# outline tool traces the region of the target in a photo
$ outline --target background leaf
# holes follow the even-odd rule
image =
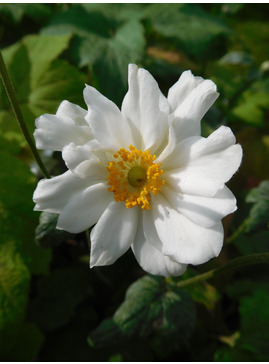
[[[9,14],[15,22],[20,22],[22,19],[24,15],[26,15],[30,17],[40,21],[41,20],[48,17],[51,13],[50,8],[45,4],[18,4],[15,6],[12,5],[14,4],[10,4],[6,3],[8,4],[0,4],[0,13],[7,14]]]
[[[0,177],[0,355],[3,359],[12,358],[19,361],[20,356],[19,352],[22,348],[20,344],[21,339],[20,336],[24,326],[24,322],[30,285],[30,274],[43,274],[48,272],[49,264],[51,257],[51,253],[35,245],[34,240],[34,230],[36,225],[37,217],[33,210],[32,195],[35,184],[35,180],[27,165],[7,152],[0,151],[0,160],[2,171]],[[26,357],[22,353],[22,359],[27,358],[32,361],[34,355],[39,351],[41,342],[37,337],[35,342],[31,342],[30,338],[25,338],[25,346],[28,345],[28,349]],[[18,348],[17,356],[13,353],[14,347]],[[31,329],[27,330],[30,336]]]
[[[210,54],[210,58],[218,56],[223,52],[224,41],[229,32],[229,29],[221,20],[214,17],[204,11],[198,6],[191,4],[173,4],[173,7],[169,4],[155,4],[150,6],[145,10],[145,14],[150,20],[154,29],[159,33],[164,36],[172,38],[179,42],[179,45],[182,51],[188,55],[197,59],[202,59]]]
[[[125,300],[115,313],[113,318],[105,320],[97,329],[90,334],[89,341],[92,346],[100,347],[107,346],[136,337],[143,338],[150,337],[155,342],[155,347],[161,346],[160,350],[168,350],[185,344],[192,331],[195,317],[194,305],[189,296],[185,291],[174,287],[170,287],[161,277],[146,276],[131,285],[126,294]],[[157,346],[156,341],[159,341]]]
[[[269,79],[264,79],[256,82],[242,94],[237,106],[233,110],[233,114],[237,117],[244,121],[244,123],[247,123],[251,125],[263,126],[266,121],[266,115],[269,108],[269,102],[268,98],[269,90]]]
[[[0,332],[0,357],[5,358],[15,343],[22,323],[24,318],[26,305],[28,300],[28,295],[30,275],[29,271],[22,258],[16,243],[11,240],[4,240],[1,233],[0,254]]]
[[[35,231],[35,239],[38,245],[40,245],[45,248],[49,248],[56,247],[64,242],[68,239],[72,239],[75,235],[62,230],[55,229],[58,221],[59,214],[57,214],[46,212],[41,212],[39,220],[39,224]]]
[[[82,91],[84,87],[83,79],[83,75],[65,61],[58,60],[53,62],[67,47],[71,36],[30,36],[25,38],[20,42],[3,51],[3,55],[12,79],[17,96],[22,112],[30,133],[34,132],[34,122],[35,118],[44,113],[54,113],[62,100],[67,99],[72,102],[82,103]],[[2,85],[0,87],[0,94],[3,98],[0,111],[0,126],[3,132],[3,136],[9,140],[18,140],[22,146],[25,146],[25,142],[15,119],[8,100]]]
[[[142,25],[136,20],[127,15],[124,17],[113,17],[109,11],[98,12],[99,7],[93,6],[82,6],[78,5],[71,8],[66,11],[56,15],[48,26],[43,30],[43,34],[74,34],[76,35],[71,44],[71,53],[73,58],[81,67],[86,66],[93,66],[94,76],[94,80],[98,85],[101,90],[106,96],[119,104],[122,100],[127,83],[127,72],[128,64],[137,62],[141,59],[145,45]],[[114,81],[117,82],[117,88],[113,87]],[[106,81],[110,78],[110,82]]]
[[[241,322],[241,328],[239,338],[236,340],[234,348],[224,348],[215,354],[215,361],[266,361],[269,355],[268,344],[269,335],[268,337],[269,299],[269,295],[268,291],[260,290],[256,290],[251,297],[242,297],[240,306]]]
[[[246,201],[250,203],[254,203],[250,211],[249,216],[247,231],[251,231],[258,228],[262,226],[266,226],[269,221],[269,181],[263,181],[258,187],[251,190],[246,197]]]

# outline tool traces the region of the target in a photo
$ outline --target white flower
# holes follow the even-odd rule
[[[131,247],[136,258],[143,269],[151,273],[166,276],[183,274],[188,264],[199,265],[219,255],[223,242],[223,227],[220,219],[236,210],[236,199],[225,185],[241,164],[242,152],[241,146],[235,143],[235,138],[230,128],[222,126],[207,138],[200,137],[200,120],[218,97],[215,85],[212,81],[193,76],[190,71],[183,72],[180,78],[169,91],[167,99],[161,93],[155,80],[146,70],[129,65],[129,89],[125,97],[120,111],[117,106],[92,87],[86,86],[84,96],[88,111],[66,101],[62,102],[56,115],[43,114],[36,122],[35,140],[38,148],[61,151],[68,170],[60,176],[40,181],[34,194],[35,210],[52,212],[60,214],[57,227],[77,234],[96,224],[91,233],[91,243],[90,266],[112,264]]]

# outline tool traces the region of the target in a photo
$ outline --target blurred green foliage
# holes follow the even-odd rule
[[[1,164],[0,183],[0,359],[10,361],[268,361],[269,276],[267,267],[263,265],[241,269],[220,280],[216,279],[180,289],[176,286],[177,279],[165,279],[144,275],[131,253],[127,253],[112,266],[92,269],[88,268],[89,250],[85,234],[67,234],[55,230],[55,216],[51,214],[40,214],[33,212],[32,196],[39,174],[16,122],[2,84],[0,84],[0,160]],[[207,135],[220,125],[228,125],[232,128],[243,147],[244,155],[242,166],[229,185],[238,199],[239,211],[224,220],[227,241],[220,257],[203,266],[188,270],[181,279],[191,277],[240,255],[268,251],[269,245],[269,121],[269,41],[268,4],[8,4],[0,4],[0,45],[29,130],[33,132],[35,118],[45,113],[55,113],[60,102],[65,99],[84,106],[82,94],[84,83],[90,84],[119,105],[127,89],[127,67],[129,63],[135,63],[149,70],[157,80],[164,95],[177,80],[183,70],[190,69],[196,75],[212,79],[218,86],[220,97],[204,118],[202,125],[203,135]],[[60,173],[65,169],[59,153],[50,154],[42,153],[51,174]]]

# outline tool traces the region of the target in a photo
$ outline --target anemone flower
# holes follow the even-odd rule
[[[123,101],[121,110],[112,102],[88,84],[84,90],[84,98],[88,111],[67,101],[61,103],[55,115],[45,114],[36,119],[35,140],[38,148],[61,151],[68,171],[61,175],[40,181],[34,193],[35,211],[46,211],[59,214],[57,228],[77,234],[94,225],[90,235],[91,241],[90,266],[108,265],[113,263],[131,247],[138,262],[145,271],[162,276],[180,275],[185,271],[188,264],[199,265],[218,255],[222,249],[224,235],[221,219],[236,210],[236,199],[225,184],[237,170],[241,162],[242,150],[230,128],[222,126],[206,138],[201,136],[200,121],[219,95],[213,82],[199,77],[194,77],[190,71],[183,72],[180,78],[170,89],[165,99],[156,82],[148,71],[130,64],[128,77],[129,89]]]

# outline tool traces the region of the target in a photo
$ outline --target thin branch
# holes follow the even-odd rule
[[[201,282],[214,278],[219,275],[223,274],[228,271],[231,271],[238,268],[249,265],[265,263],[269,263],[269,253],[260,253],[256,254],[247,255],[240,257],[236,258],[225,264],[217,268],[213,269],[209,271],[188,279],[180,281],[175,285],[178,287],[183,287]]]
[[[6,91],[12,107],[14,113],[17,121],[24,136],[33,155],[39,167],[43,174],[47,178],[51,178],[41,159],[33,141],[30,135],[23,117],[16,95],[16,93],[12,83],[5,64],[1,51],[0,52],[0,72],[3,82]]]

